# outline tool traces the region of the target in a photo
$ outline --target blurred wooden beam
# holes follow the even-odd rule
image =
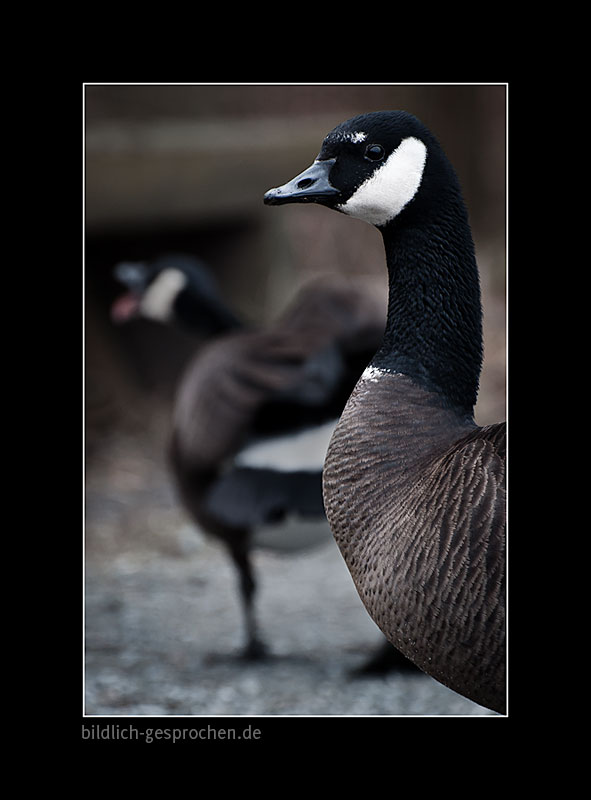
[[[222,217],[258,215],[263,209],[262,196],[267,189],[290,178],[305,167],[316,155],[323,137],[335,124],[334,118],[273,118],[231,121],[166,121],[101,123],[90,126],[85,135],[85,209],[86,229],[90,233],[129,227],[212,222]]]

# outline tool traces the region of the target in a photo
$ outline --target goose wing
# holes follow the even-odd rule
[[[415,495],[404,542],[398,546],[406,550],[397,552],[397,562],[406,566],[396,576],[393,594],[404,598],[402,616],[417,644],[416,657],[410,652],[417,665],[443,683],[484,705],[499,710],[504,707],[505,685],[505,423],[472,430],[458,441],[425,473],[420,489]],[[399,643],[404,652],[404,642]]]
[[[445,554],[440,560],[440,570],[453,564],[464,565],[472,579],[465,584],[476,581],[479,585],[478,596],[485,602],[495,603],[501,600],[504,583],[506,486],[505,481],[506,429],[505,422],[474,429],[461,439],[444,455],[437,471],[437,487],[431,487],[433,507],[445,509],[442,513],[446,518],[441,526],[440,553]]]

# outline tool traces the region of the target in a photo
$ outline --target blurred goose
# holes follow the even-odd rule
[[[381,345],[357,383],[331,440],[324,469],[324,500],[330,526],[366,609],[391,643],[435,679],[474,701],[501,714],[506,712],[505,646],[505,423],[477,427],[473,416],[482,361],[481,305],[478,272],[467,212],[455,172],[435,137],[417,118],[401,110],[363,114],[340,124],[327,135],[312,166],[289,182],[266,193],[265,204],[315,202],[375,225],[382,234],[389,276],[389,301],[386,327]]]
[[[207,265],[195,257],[179,253],[172,253],[157,257],[150,261],[132,262],[124,261],[115,266],[114,275],[118,282],[127,287],[127,291],[116,298],[111,307],[112,320],[121,324],[137,317],[144,317],[158,322],[176,324],[187,331],[196,333],[203,337],[213,336],[241,328],[243,324],[222,301],[216,284]]]
[[[246,626],[245,658],[262,658],[267,650],[258,629],[254,605],[256,583],[251,560],[252,546],[267,546],[286,551],[327,541],[330,535],[323,508],[321,471],[328,443],[342,409],[367,361],[375,351],[383,334],[385,306],[371,293],[361,291],[345,278],[325,277],[304,286],[282,316],[264,330],[242,324],[222,301],[206,266],[192,257],[172,254],[147,263],[121,262],[115,269],[115,277],[129,289],[112,306],[112,318],[121,322],[139,314],[163,322],[174,322],[209,338],[190,363],[179,385],[173,413],[171,461],[182,502],[202,530],[224,542],[237,570]],[[387,643],[376,651],[361,671],[413,667]]]

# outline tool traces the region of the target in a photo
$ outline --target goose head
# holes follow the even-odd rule
[[[402,216],[409,217],[409,210],[420,206],[424,217],[425,206],[434,202],[456,184],[452,168],[435,138],[417,118],[405,111],[380,111],[357,116],[338,125],[325,137],[318,155],[310,167],[282,186],[271,189],[264,195],[264,202],[269,205],[292,203],[318,203],[350,216],[361,219],[379,228],[384,228]]]
[[[442,397],[463,415],[473,415],[482,360],[482,328],[479,281],[473,242],[466,207],[455,171],[436,138],[420,120],[405,111],[379,111],[357,116],[338,125],[326,136],[312,166],[284,185],[268,191],[263,200],[267,204],[314,202],[374,225],[381,233],[384,241],[389,279],[389,300],[385,335],[379,351],[372,361],[373,366],[408,375]]]
[[[128,290],[116,299],[111,308],[112,320],[119,323],[135,318],[142,317],[163,323],[177,323],[181,326],[202,334],[210,335],[239,326],[238,321],[221,300],[216,285],[206,265],[191,256],[172,254],[159,257],[149,262],[119,262],[114,269],[114,278]]]

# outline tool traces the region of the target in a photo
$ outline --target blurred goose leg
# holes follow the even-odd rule
[[[258,660],[268,657],[268,652],[266,646],[259,636],[254,603],[256,591],[256,584],[248,546],[246,542],[234,542],[229,545],[229,550],[239,576],[239,584],[246,634],[246,644],[242,652],[242,657],[246,660]]]

